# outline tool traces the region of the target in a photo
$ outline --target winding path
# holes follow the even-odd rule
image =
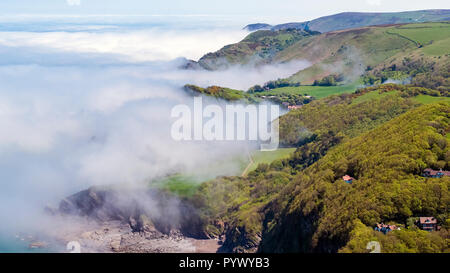
[[[247,149],[247,154],[250,162],[249,163],[243,172],[241,176],[246,176],[247,173],[250,168],[254,163],[253,159],[248,150]]]

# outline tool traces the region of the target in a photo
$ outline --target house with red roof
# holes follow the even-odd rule
[[[420,229],[427,231],[435,231],[439,229],[437,221],[437,219],[433,217],[419,217],[419,219],[416,223]]]
[[[351,184],[352,184],[352,183],[355,179],[352,177],[348,175],[343,176],[342,178],[346,183]]]
[[[441,168],[438,172],[438,170],[434,170],[430,168],[428,168],[423,171],[423,175],[424,177],[433,178],[441,178],[445,176],[450,176],[450,171],[443,171]]]

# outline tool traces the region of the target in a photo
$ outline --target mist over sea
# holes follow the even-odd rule
[[[192,99],[183,92],[182,86],[187,83],[205,86],[213,84],[242,89],[294,73],[296,67],[284,65],[254,69],[247,67],[234,67],[221,72],[189,71],[178,68],[187,59],[198,60],[202,55],[243,39],[248,33],[241,28],[248,22],[222,17],[195,16],[0,16],[0,252],[28,251],[28,245],[18,233],[31,233],[53,228],[52,223],[42,214],[45,205],[56,206],[61,198],[94,185],[140,184],[176,172],[184,172],[206,175],[204,166],[211,162],[241,154],[243,144],[179,143],[170,138],[170,108],[181,103],[190,104]],[[239,167],[231,162],[213,175],[234,175]]]

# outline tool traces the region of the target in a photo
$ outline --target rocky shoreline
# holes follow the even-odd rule
[[[202,232],[200,226],[201,222],[194,209],[177,198],[161,192],[135,190],[119,190],[93,187],[63,199],[60,203],[58,208],[47,208],[47,212],[63,225],[55,229],[47,236],[62,244],[70,242],[78,242],[82,253],[213,253],[218,252],[222,242],[214,238],[210,238]],[[39,246],[48,245],[44,240]]]
[[[120,221],[109,221],[101,223],[94,223],[90,226],[82,225],[78,231],[72,230],[64,234],[61,234],[57,241],[66,242],[74,241],[80,243],[80,251],[83,253],[189,253],[204,252],[204,249],[197,249],[201,244],[207,242],[211,247],[205,252],[210,253],[216,253],[220,246],[218,241],[213,239],[201,240],[187,237],[175,231],[167,235],[157,231],[133,232],[129,225]]]

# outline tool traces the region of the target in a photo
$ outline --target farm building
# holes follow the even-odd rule
[[[424,177],[433,178],[441,178],[445,176],[450,176],[450,171],[443,171],[442,169],[440,170],[439,171],[428,168],[423,171],[423,175]]]

